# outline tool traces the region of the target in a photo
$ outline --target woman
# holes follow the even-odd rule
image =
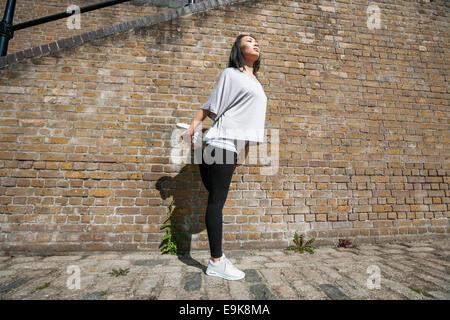
[[[191,141],[196,128],[206,117],[210,117],[214,122],[204,139],[206,143],[202,158],[202,163],[199,164],[202,181],[209,193],[208,202],[205,219],[211,254],[206,273],[212,276],[217,276],[229,280],[239,280],[245,277],[245,273],[237,269],[225,256],[222,251],[222,210],[225,203],[234,170],[247,158],[250,145],[255,145],[264,140],[264,129],[267,98],[261,85],[256,77],[261,58],[258,44],[255,38],[249,35],[239,35],[236,39],[230,53],[228,67],[222,71],[213,92],[192,121],[190,126],[182,135],[183,139]],[[242,160],[243,149],[245,149],[245,156]]]

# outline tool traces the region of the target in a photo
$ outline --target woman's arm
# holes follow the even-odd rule
[[[211,112],[208,110],[203,109],[199,109],[196,115],[192,121],[188,130],[192,135],[195,129]]]
[[[186,131],[181,134],[180,139],[184,140],[185,141],[193,147],[193,141],[192,137],[194,133],[195,129],[211,112],[208,110],[200,109],[192,121],[189,127]]]
[[[247,142],[244,149],[245,149],[245,154],[244,159],[240,159],[242,152],[242,151],[238,154],[237,159],[238,159],[236,164],[236,168],[237,167],[244,163],[248,156],[249,150],[249,145]]]

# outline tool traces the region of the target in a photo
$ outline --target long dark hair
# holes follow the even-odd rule
[[[245,71],[244,59],[240,48],[241,44],[241,38],[246,37],[244,36],[249,36],[255,39],[256,41],[256,38],[251,35],[245,34],[240,34],[236,39],[231,50],[229,58],[228,67],[234,67],[236,68],[243,67]],[[256,76],[260,66],[261,57],[261,53],[260,52],[258,59],[254,62],[253,67],[253,74]]]

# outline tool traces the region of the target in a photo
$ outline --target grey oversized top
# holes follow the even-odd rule
[[[213,112],[208,116],[214,121],[204,138],[206,140],[213,138],[223,138],[249,141],[250,145],[254,144],[264,142],[264,132],[267,98],[261,84],[250,76],[237,68],[232,67],[228,67],[221,72],[215,88],[207,100],[200,108]]]

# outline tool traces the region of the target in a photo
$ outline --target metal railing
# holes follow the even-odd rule
[[[132,1],[130,0],[112,0],[86,6],[80,8],[79,12],[74,10],[55,14],[13,25],[13,20],[16,3],[16,0],[7,0],[4,15],[2,20],[0,23],[0,56],[6,56],[8,47],[9,40],[13,38],[14,32],[23,29],[35,26],[41,24],[65,18],[79,13],[79,14],[103,8],[122,3]],[[197,2],[194,0],[144,0],[143,2],[159,5],[174,7],[191,4]]]

